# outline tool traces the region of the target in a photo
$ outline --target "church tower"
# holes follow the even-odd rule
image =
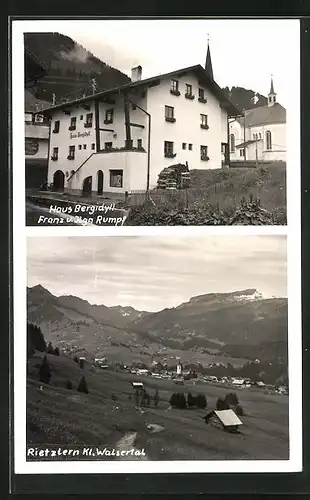
[[[206,59],[205,65],[205,69],[208,74],[208,75],[212,80],[214,79],[213,72],[211,57],[209,41],[209,37],[208,39],[208,43]]]
[[[271,75],[271,82],[270,91],[268,95],[268,105],[269,107],[276,103],[276,93],[274,91],[273,79]]]

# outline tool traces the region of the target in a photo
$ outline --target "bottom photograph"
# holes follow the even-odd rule
[[[27,405],[26,460],[165,460],[289,460],[288,310],[286,236],[213,236],[119,236],[27,237]]]

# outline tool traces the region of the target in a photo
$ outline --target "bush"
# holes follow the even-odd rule
[[[216,405],[216,409],[219,410],[223,410],[230,409],[230,407],[226,400],[224,400],[220,398],[217,401]]]
[[[66,384],[66,389],[71,390],[72,390],[73,386],[71,381],[69,379]]]
[[[50,380],[51,376],[51,372],[50,368],[46,355],[45,355],[39,369],[39,373],[40,381],[45,383],[48,384]]]
[[[54,353],[52,354],[59,356],[60,354],[59,346],[58,348],[57,346],[54,350]]]
[[[52,345],[51,341],[50,341],[47,348],[47,353],[50,354],[54,354],[54,349]]]
[[[80,381],[78,386],[77,391],[80,392],[87,394],[89,393],[85,377],[83,376]]]
[[[170,399],[170,405],[179,409],[183,409],[187,407],[186,399],[184,393],[173,393]]]
[[[189,390],[187,397],[187,403],[188,407],[192,407],[196,405],[196,398],[192,395],[190,391]]]

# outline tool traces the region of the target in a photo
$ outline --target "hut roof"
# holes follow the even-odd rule
[[[229,426],[242,425],[241,421],[232,409],[227,409],[225,410],[214,410],[214,413],[220,420],[225,427]]]

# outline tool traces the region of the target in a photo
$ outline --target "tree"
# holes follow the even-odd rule
[[[58,348],[57,346],[54,350],[54,355],[55,355],[59,356],[60,354],[59,346]]]
[[[206,396],[203,394],[198,394],[195,399],[196,406],[201,409],[202,409],[206,408],[207,404]]]
[[[40,381],[45,383],[48,384],[51,377],[51,372],[49,364],[45,355],[39,369],[39,373]]]
[[[233,406],[238,404],[239,402],[238,398],[236,394],[237,393],[228,393],[225,397],[225,401],[229,406]]]
[[[230,409],[229,404],[226,402],[227,401],[220,398],[217,400],[216,407],[217,410],[221,410]]]
[[[77,356],[74,356],[74,362],[79,363],[79,361]]]
[[[71,381],[69,379],[66,384],[66,388],[69,390],[72,390],[73,386]]]
[[[51,341],[50,341],[47,348],[47,353],[50,354],[54,354],[54,349],[52,345]]]
[[[176,393],[173,393],[171,396],[170,401],[169,401],[171,406],[174,407],[176,406],[177,400]]]
[[[158,388],[157,388],[154,395],[153,399],[154,403],[154,406],[157,408],[159,401],[160,397],[159,399],[159,395]]]
[[[180,409],[183,409],[187,407],[186,399],[184,393],[179,393],[179,392],[177,393],[173,393],[173,394],[170,399],[170,403],[172,407],[173,406]]]
[[[243,407],[239,404],[237,404],[234,408],[235,413],[239,416],[244,416],[244,412]]]
[[[27,349],[28,355],[32,355],[34,353],[34,349],[40,352],[46,352],[47,348],[45,340],[42,332],[40,328],[37,326],[31,323],[27,323]]]
[[[190,407],[192,407],[196,405],[196,398],[192,395],[190,391],[189,390],[187,397],[187,405]]]
[[[82,393],[88,394],[88,389],[85,377],[83,376],[80,381],[77,390],[79,392],[84,392]]]

